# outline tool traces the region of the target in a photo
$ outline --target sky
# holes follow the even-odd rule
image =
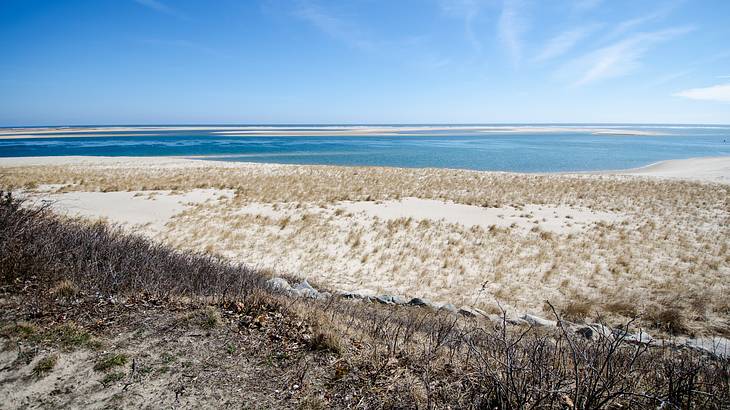
[[[500,123],[730,123],[730,0],[353,0],[0,0],[0,126],[133,124]]]

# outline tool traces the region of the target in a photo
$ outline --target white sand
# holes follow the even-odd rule
[[[690,180],[730,184],[730,156],[720,157],[697,158],[687,159],[662,161],[645,167],[623,171],[609,172],[613,174],[648,176],[652,177]]]
[[[124,192],[85,192],[45,193],[54,187],[42,186],[37,190],[42,194],[29,194],[29,199],[33,200],[48,201],[56,211],[66,215],[83,217],[93,219],[106,219],[111,222],[136,227],[144,226],[151,233],[158,233],[163,229],[165,224],[171,220],[173,216],[181,212],[189,206],[216,200],[221,196],[232,197],[234,193],[230,190],[198,189],[183,193],[172,193],[168,191]]]
[[[543,230],[559,233],[577,232],[586,226],[596,222],[615,222],[622,219],[621,215],[605,212],[598,212],[590,210],[564,206],[532,205],[526,205],[520,209],[510,206],[489,208],[459,204],[437,200],[413,198],[405,198],[399,201],[370,202],[344,202],[339,205],[350,212],[387,220],[402,218],[412,218],[417,221],[423,220],[442,221],[468,227],[478,226],[487,229],[493,226],[501,228],[514,227],[527,230],[537,227]]]

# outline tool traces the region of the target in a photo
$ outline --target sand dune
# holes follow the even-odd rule
[[[662,161],[645,167],[618,172],[616,174],[631,175],[637,175],[654,177],[705,181],[707,182],[730,183],[730,156],[723,157],[701,158]]]
[[[410,169],[237,163],[173,158],[129,158],[56,157],[0,159],[0,187],[26,192],[34,198],[53,200],[59,210],[84,217],[105,218],[181,249],[212,253],[254,266],[310,279],[331,288],[345,290],[370,289],[374,292],[429,298],[434,301],[470,304],[490,311],[498,300],[503,307],[542,315],[545,299],[578,315],[599,315],[620,322],[637,315],[649,327],[659,318],[677,318],[680,328],[700,332],[730,332],[727,319],[730,266],[728,250],[728,158],[671,161],[642,169],[604,173],[560,174],[520,174],[438,169]]]

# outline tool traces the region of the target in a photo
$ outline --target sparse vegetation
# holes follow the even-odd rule
[[[108,386],[119,381],[123,379],[125,375],[125,373],[121,372],[112,372],[105,375],[101,382],[104,386]]]
[[[641,325],[673,333],[683,328],[697,332],[730,333],[725,296],[730,290],[726,277],[730,272],[730,258],[726,238],[730,236],[726,198],[730,196],[730,187],[723,185],[596,175],[522,175],[448,170],[266,165],[248,166],[234,163],[183,162],[179,166],[100,165],[3,168],[0,184],[9,187],[59,183],[59,191],[96,190],[182,190],[194,188],[233,189],[236,197],[193,206],[174,218],[156,237],[179,249],[207,252],[211,258],[222,255],[258,266],[313,278],[338,289],[372,288],[379,291],[492,308],[495,294],[508,309],[541,313],[544,299],[566,307],[576,293],[592,300],[591,319],[600,317],[618,324],[637,317]],[[382,201],[412,196],[481,206],[514,208],[515,214],[530,218],[535,215],[532,206],[564,206],[622,215],[621,222],[600,221],[580,229],[580,234],[503,228],[468,228],[439,221],[374,220],[347,213],[338,201]],[[681,318],[673,325],[660,324],[650,306],[672,307]],[[248,204],[271,206],[271,215],[243,213],[239,209]],[[697,309],[697,294],[707,303]],[[574,225],[576,220],[554,215]]]
[[[267,218],[238,212],[234,205],[206,205],[192,208],[175,218],[175,227],[160,236],[166,242],[180,248],[196,250],[213,244],[217,252],[232,256],[235,260],[250,261],[322,281],[339,289],[372,288],[379,292],[415,296],[491,309],[496,294],[502,303],[516,310],[541,312],[543,300],[549,299],[567,308],[566,315],[577,320],[603,318],[619,323],[638,317],[645,326],[654,326],[643,305],[649,303],[664,303],[669,294],[682,307],[678,310],[695,329],[724,327],[721,295],[728,286],[721,279],[730,268],[728,264],[714,264],[701,275],[690,264],[672,261],[675,247],[688,246],[685,242],[648,238],[636,233],[631,225],[599,223],[585,229],[580,235],[539,231],[527,233],[499,228],[488,230],[477,226],[469,228],[440,221],[407,224],[405,220],[369,220],[358,216],[344,225],[335,216],[336,208],[321,211],[302,221],[292,217],[287,233],[280,233]],[[719,255],[722,251],[718,231],[707,236],[695,236],[695,249],[709,237],[720,242],[701,247]],[[696,309],[690,296],[702,293],[706,304],[701,307],[701,316],[687,313]],[[298,205],[280,205],[277,212],[295,215],[301,211]],[[667,229],[667,233],[653,232],[655,236],[676,235],[677,226],[657,225],[656,230]],[[589,303],[574,300],[575,295],[589,299]],[[667,276],[673,280],[666,282],[656,280]],[[480,285],[486,281],[487,285],[482,292]],[[211,229],[198,230],[203,224]]]
[[[86,344],[93,336],[84,328],[104,318],[88,316],[109,314],[116,318],[134,318],[139,324],[165,319],[158,328],[165,343],[181,343],[180,336],[195,338],[195,348],[183,362],[174,362],[183,374],[150,372],[135,377],[175,377],[193,381],[191,372],[208,373],[211,360],[219,360],[220,372],[230,367],[228,356],[220,353],[223,342],[212,343],[214,354],[205,354],[206,338],[248,337],[259,342],[256,349],[241,352],[261,363],[262,372],[288,371],[279,384],[265,386],[277,404],[333,407],[474,408],[607,408],[611,407],[654,408],[658,406],[720,408],[730,399],[730,368],[726,360],[665,346],[652,347],[630,343],[621,336],[590,341],[564,332],[525,327],[509,328],[423,308],[406,308],[354,303],[337,299],[322,301],[289,298],[268,293],[259,272],[201,254],[183,254],[109,227],[65,220],[39,208],[23,208],[7,197],[0,204],[0,255],[6,263],[0,265],[0,277],[8,299],[1,319],[11,324],[10,316],[53,322],[59,310],[68,320],[64,328],[48,327],[57,338],[39,338],[41,344],[67,339],[70,345]],[[225,319],[206,336],[179,329],[168,309],[197,311],[202,306],[214,306]],[[79,305],[60,304],[47,289],[65,277],[77,284]],[[106,387],[127,377],[126,373],[109,371],[101,381]],[[121,325],[121,321],[107,331],[134,333],[138,324]],[[9,327],[7,334],[36,334],[16,325]],[[47,264],[47,258],[62,249],[69,255]],[[127,362],[115,354],[99,362],[117,364]],[[185,389],[174,385],[169,393],[175,399],[183,395]],[[134,365],[126,387],[144,389],[144,385],[134,386]],[[236,383],[219,391],[226,395],[241,388]],[[183,332],[171,337],[163,334],[172,331]],[[134,400],[132,395],[115,400]]]
[[[215,308],[211,306],[207,306],[201,314],[201,325],[203,328],[210,329],[220,327],[222,323],[222,318],[220,312]]]
[[[112,368],[120,366],[124,366],[128,361],[128,357],[124,354],[107,354],[101,358],[94,366],[94,370],[99,371],[107,371]]]
[[[39,360],[36,364],[33,370],[33,374],[34,374],[40,377],[44,376],[52,370],[56,365],[58,361],[58,355],[54,354],[51,354]]]
[[[64,279],[51,289],[51,294],[55,296],[55,297],[64,298],[68,299],[73,297],[77,294],[77,289],[73,283],[69,279]]]

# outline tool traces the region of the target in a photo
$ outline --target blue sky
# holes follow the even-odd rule
[[[0,125],[228,123],[482,123],[605,122],[730,123],[730,0],[649,1],[593,0],[239,0],[94,0],[82,1],[0,0]]]

